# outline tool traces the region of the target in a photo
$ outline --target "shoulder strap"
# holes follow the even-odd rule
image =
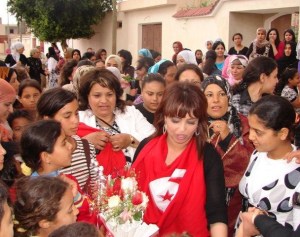
[[[81,140],[83,144],[84,151],[86,158],[88,169],[90,174],[90,166],[91,160],[90,151],[90,147],[88,141],[85,139],[81,139]]]

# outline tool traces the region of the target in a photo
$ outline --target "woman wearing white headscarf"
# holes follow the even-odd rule
[[[20,42],[15,42],[11,47],[11,54],[9,54],[6,56],[5,61],[6,65],[10,67],[14,67],[18,65],[26,66],[27,64],[27,59],[25,55],[23,54],[24,50],[24,45]]]
[[[177,67],[180,67],[181,65],[188,64],[193,64],[198,65],[196,59],[194,52],[193,52],[189,50],[184,50],[180,52],[179,52],[177,56]]]

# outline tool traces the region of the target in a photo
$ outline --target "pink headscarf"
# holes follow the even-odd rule
[[[0,78],[0,102],[13,102],[16,98],[16,92],[14,88],[6,81],[5,80]]]

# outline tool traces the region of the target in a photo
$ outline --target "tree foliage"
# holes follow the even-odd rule
[[[41,40],[52,42],[60,41],[63,42],[69,39],[88,38],[92,37],[95,33],[91,26],[100,22],[107,11],[111,10],[111,0],[8,0],[9,11],[16,16],[18,20],[25,20],[26,24],[30,27],[35,35]]]

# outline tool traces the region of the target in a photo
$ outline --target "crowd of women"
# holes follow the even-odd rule
[[[300,111],[300,84],[295,35],[292,30],[286,30],[282,42],[277,29],[258,28],[255,39],[248,48],[242,44],[243,35],[239,33],[233,35],[234,46],[226,53],[225,44],[219,39],[214,42],[206,41],[207,51],[204,58],[201,50],[192,51],[177,41],[173,43],[174,54],[171,60],[163,59],[160,53],[144,48],[138,52],[139,57],[134,68],[131,53],[123,48],[117,55],[107,55],[106,49],[88,50],[82,55],[78,49],[65,48],[63,58],[56,44],[51,45],[45,58],[41,57],[40,48],[31,49],[31,57],[27,58],[23,55],[24,47],[20,42],[13,44],[11,52],[0,66],[0,176],[0,236],[37,236],[41,237],[70,236],[105,236],[107,231],[91,207],[92,189],[98,178],[98,167],[102,165],[104,175],[120,176],[126,165],[136,172],[139,189],[148,195],[149,202],[143,217],[144,222],[158,225],[159,231],[158,236],[241,236],[248,237],[261,234],[265,236],[289,236],[300,232],[300,215],[298,206],[300,202],[300,155],[297,161],[297,147],[300,143],[300,130],[298,115]]]

